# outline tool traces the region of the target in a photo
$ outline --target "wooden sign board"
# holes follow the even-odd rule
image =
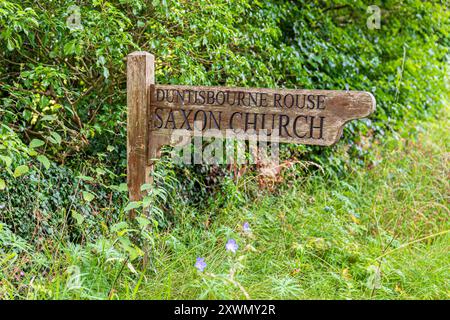
[[[255,135],[260,131],[277,133],[280,142],[328,146],[332,145],[340,139],[344,126],[348,121],[369,116],[375,109],[375,99],[371,93],[356,91],[245,88],[190,86],[158,85],[154,83],[154,56],[145,52],[136,52],[128,56],[127,88],[128,120],[128,182],[131,200],[138,200],[141,196],[140,185],[147,182],[152,159],[158,158],[161,146],[170,144],[173,130],[181,130],[193,131],[195,124],[199,130],[214,130],[222,132],[229,130]]]

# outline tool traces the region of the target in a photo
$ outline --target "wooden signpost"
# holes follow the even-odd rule
[[[140,200],[143,194],[140,189],[141,185],[149,182],[152,160],[159,156],[159,151],[162,146],[171,144],[171,136],[174,130],[194,131],[194,123],[201,130],[214,129],[221,132],[228,130],[240,131],[255,136],[259,131],[276,132],[280,142],[328,146],[337,142],[341,137],[344,125],[351,120],[367,117],[375,110],[375,99],[371,93],[354,91],[242,88],[193,86],[156,85],[154,79],[154,56],[146,52],[134,52],[127,57],[127,104],[128,108],[127,129],[127,137],[128,185],[131,201]]]

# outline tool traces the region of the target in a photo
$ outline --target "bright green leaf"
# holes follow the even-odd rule
[[[29,167],[26,165],[21,165],[17,167],[16,168],[14,171],[13,176],[16,178],[21,176],[25,174],[29,171]]]
[[[74,219],[75,219],[77,224],[80,225],[84,222],[85,219],[84,216],[77,212],[72,210],[72,212],[71,212]]]
[[[136,217],[136,219],[139,224],[141,228],[143,228],[150,224],[150,222],[147,218],[143,217]]]
[[[62,139],[60,135],[56,132],[52,132],[49,134],[53,137],[57,144],[61,144]]]
[[[29,147],[32,148],[37,148],[43,145],[45,145],[45,142],[39,139],[33,139],[30,143]]]
[[[92,201],[95,197],[95,195],[89,192],[85,191],[82,192],[83,195],[83,199],[88,202]]]
[[[49,159],[46,156],[42,155],[38,155],[37,158],[38,161],[43,164],[46,169],[49,169],[51,164],[50,163]]]
[[[128,203],[128,204],[124,209],[125,211],[129,211],[137,208],[141,206],[141,203],[137,201],[135,201]]]
[[[122,192],[126,192],[128,191],[128,187],[126,183],[121,183],[119,186],[119,187],[118,191]]]
[[[4,162],[7,168],[9,168],[10,167],[12,163],[12,159],[10,157],[6,156],[4,156],[0,155],[0,160],[1,158]]]
[[[153,197],[144,197],[142,206],[145,208],[149,207],[153,199],[151,198]]]

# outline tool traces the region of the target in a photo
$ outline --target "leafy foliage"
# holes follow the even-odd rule
[[[125,56],[134,50],[147,50],[156,55],[157,82],[177,84],[255,86],[266,87],[290,87],[367,90],[373,92],[378,102],[378,110],[373,120],[350,125],[348,133],[366,133],[372,130],[383,134],[386,129],[396,129],[404,123],[403,119],[431,115],[440,105],[449,41],[449,13],[440,2],[404,1],[387,1],[382,4],[381,29],[370,30],[366,25],[368,7],[361,1],[319,2],[293,3],[289,1],[250,1],[246,0],[224,1],[151,1],[84,1],[79,3],[81,28],[71,30],[66,22],[71,16],[70,6],[77,3],[73,1],[1,1],[1,30],[0,41],[5,48],[0,64],[2,76],[0,84],[3,121],[30,140],[34,137],[47,141],[58,135],[60,143],[45,151],[60,163],[70,159],[79,160],[80,153],[93,156],[111,146],[115,147],[109,158],[112,163],[119,163],[115,173],[123,172],[125,132]]]
[[[206,230],[200,237],[215,240],[208,228],[226,212],[242,213],[242,207],[260,197],[262,186],[274,195],[298,188],[301,183],[346,177],[358,165],[370,171],[381,161],[372,150],[380,138],[397,131],[390,139],[410,139],[422,131],[415,121],[436,118],[450,89],[447,84],[450,40],[450,12],[443,1],[389,0],[378,2],[381,12],[381,29],[368,29],[366,22],[370,15],[363,0],[312,0],[303,2],[284,0],[151,0],[0,0],[0,182],[0,244],[1,262],[18,279],[0,283],[9,288],[20,282],[18,265],[28,268],[27,262],[19,263],[19,256],[32,260],[45,279],[56,256],[82,268],[99,288],[114,287],[109,274],[120,275],[126,265],[129,279],[137,275],[132,263],[145,258],[143,246],[154,247],[153,268],[166,256],[185,250],[198,230]],[[156,166],[154,186],[142,186],[150,192],[143,201],[128,203],[124,181],[126,164],[126,55],[136,50],[150,51],[156,58],[156,79],[157,83],[178,84],[363,90],[372,92],[377,100],[377,111],[371,119],[350,123],[340,144],[327,150],[315,147],[282,145],[282,163],[293,170],[282,171],[280,181],[266,181],[254,167],[180,166],[163,157]],[[314,268],[313,257],[317,256],[334,266],[363,254],[349,244],[356,240],[341,229],[329,235],[319,227],[323,221],[318,220],[303,238],[305,242],[297,251],[306,258],[303,267]],[[315,215],[306,215],[308,220],[325,213],[336,218],[325,223],[342,222],[337,214],[343,211],[351,215],[357,233],[367,232],[358,223],[361,214],[351,196],[361,191],[349,182],[322,200],[333,205],[317,205]],[[289,297],[303,292],[291,276],[274,274],[269,280],[275,295]],[[93,290],[80,290],[76,270],[67,268],[66,273],[68,283],[63,294],[84,298],[106,295]],[[36,282],[28,288],[29,297],[53,297],[55,292]],[[361,264],[351,271],[358,280],[365,279],[367,268]],[[187,234],[184,238],[160,233],[171,228]],[[266,208],[279,208],[279,202],[268,196]],[[332,244],[333,237],[349,249],[344,252]],[[137,213],[136,221],[125,221],[130,209]],[[71,20],[79,11],[80,25],[73,27]],[[380,270],[374,267],[370,276],[376,279]],[[427,225],[419,219],[418,229],[426,230]],[[298,255],[275,246],[274,251]],[[267,238],[273,233],[273,227],[266,227]],[[295,192],[288,200],[298,203]],[[319,169],[314,175],[309,164]],[[273,224],[274,217],[263,218]],[[144,208],[152,214],[141,215]],[[306,202],[312,198],[301,194]],[[355,290],[349,286],[350,297]],[[211,283],[223,283],[214,278]]]

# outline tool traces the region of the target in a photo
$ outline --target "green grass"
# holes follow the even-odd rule
[[[293,168],[283,171],[283,182],[274,189],[258,190],[255,177],[245,177],[235,183],[228,181],[225,205],[218,210],[214,202],[202,210],[180,206],[175,209],[175,225],[168,230],[153,233],[148,265],[143,271],[140,263],[129,264],[114,243],[121,240],[113,233],[107,233],[97,242],[78,245],[49,240],[41,247],[34,249],[5,229],[0,233],[5,252],[0,258],[3,277],[0,281],[0,298],[57,299],[246,299],[407,299],[450,299],[449,148],[450,144],[448,116],[444,114],[440,119],[430,123],[418,123],[421,132],[415,139],[408,131],[380,140],[367,140],[363,148],[370,148],[373,159],[361,167],[348,158],[342,176],[311,169],[301,176]],[[236,255],[226,252],[225,245],[228,238],[235,238],[240,246]],[[207,265],[202,274],[193,267],[196,257],[204,257]],[[247,220],[252,228],[251,234],[244,233],[241,226]],[[339,145],[339,156],[346,160],[345,145]],[[248,193],[255,193],[255,197],[244,197]]]

